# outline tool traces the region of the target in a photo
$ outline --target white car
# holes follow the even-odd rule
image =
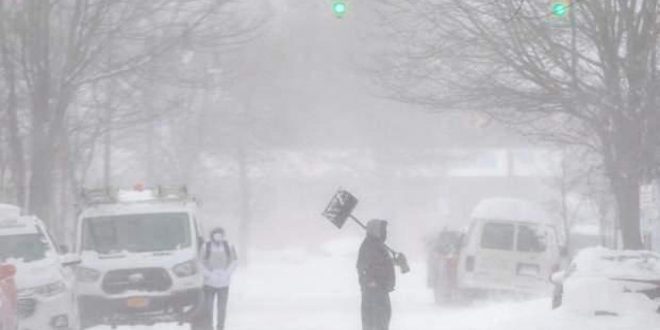
[[[635,315],[639,313],[653,313],[660,312],[660,255],[649,251],[618,251],[600,247],[585,249],[578,253],[569,266],[567,270],[553,274],[552,281],[555,285],[555,291],[553,299],[553,307],[589,315],[608,315],[612,316]]]
[[[71,267],[80,261],[74,256],[61,256],[42,222],[34,216],[14,216],[0,219],[0,262],[8,262],[16,265],[16,272],[15,281],[18,293],[19,330],[43,330],[52,329],[61,330],[78,329],[77,305],[74,290],[74,278]]]
[[[196,214],[196,203],[185,195],[167,194],[154,190],[120,192],[98,199],[82,211],[79,219],[77,247],[82,262],[77,269],[77,292],[79,296],[81,320],[84,328],[104,324],[112,326],[134,324],[148,325],[163,322],[190,323],[203,298],[203,279],[198,255],[202,237]]]

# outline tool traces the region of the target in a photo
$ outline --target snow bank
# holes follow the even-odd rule
[[[642,280],[660,280],[660,254],[648,251],[620,251],[612,250],[602,247],[594,247],[581,250],[572,262],[576,268],[576,276],[596,276],[625,279],[626,278]]]

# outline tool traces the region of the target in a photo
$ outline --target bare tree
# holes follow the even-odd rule
[[[252,26],[239,24],[234,13],[223,11],[224,7],[233,5],[232,1],[157,0],[153,1],[106,0],[26,1],[1,0],[0,5],[0,44],[3,84],[8,92],[1,96],[7,100],[3,125],[7,130],[12,159],[12,178],[16,187],[18,203],[27,205],[30,210],[46,220],[53,220],[52,207],[58,177],[80,178],[80,171],[86,167],[78,161],[88,158],[98,139],[107,130],[109,121],[118,120],[123,125],[131,125],[140,121],[141,111],[128,108],[131,101],[123,102],[125,112],[115,111],[115,117],[110,117],[108,97],[108,88],[100,93],[94,87],[102,83],[116,86],[145,83],[144,67],[158,63],[173,63],[162,61],[186,46],[191,39],[200,47],[226,47],[240,39]],[[94,95],[106,105],[104,112],[91,105]],[[21,128],[26,131],[26,136],[21,136]]]
[[[546,0],[463,1],[408,0],[404,1],[387,1],[380,8],[387,20],[386,31],[400,44],[386,48],[378,78],[400,100],[422,104],[438,110],[459,110],[482,111],[530,136],[555,143],[582,147],[599,156],[617,203],[617,217],[621,225],[624,247],[631,249],[642,248],[640,231],[639,186],[658,165],[657,145],[660,138],[660,112],[658,108],[658,71],[657,58],[659,25],[657,0],[624,1],[612,0],[582,0],[572,2],[570,19],[553,17]]]

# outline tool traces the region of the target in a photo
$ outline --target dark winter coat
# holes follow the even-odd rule
[[[360,285],[363,290],[381,290],[387,292],[393,291],[395,286],[395,270],[393,258],[384,243],[386,235],[386,222],[381,220],[376,220],[377,222],[370,222],[367,236],[364,240],[360,248],[357,264]]]

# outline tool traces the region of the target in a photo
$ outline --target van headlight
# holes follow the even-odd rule
[[[94,282],[98,281],[101,276],[101,272],[97,271],[97,270],[80,266],[76,268],[76,279],[81,282]]]
[[[63,293],[67,291],[67,287],[65,282],[61,281],[57,281],[43,285],[24,289],[19,290],[18,293],[19,297],[37,295],[44,297],[51,297]]]
[[[186,277],[191,276],[197,274],[199,270],[198,267],[198,262],[195,260],[189,260],[191,261],[184,262],[177,265],[173,267],[173,271],[176,276],[181,277]]]

